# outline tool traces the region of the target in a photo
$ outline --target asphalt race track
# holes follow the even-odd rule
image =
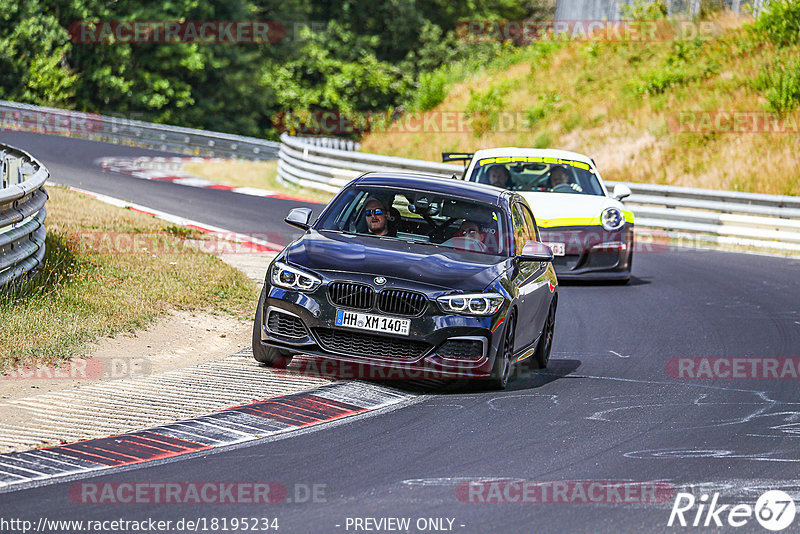
[[[0,141],[26,150],[43,162],[51,173],[50,182],[76,187],[142,205],[229,230],[234,232],[279,234],[287,238],[299,232],[282,222],[291,207],[308,206],[320,209],[319,205],[275,198],[253,197],[221,190],[194,188],[165,182],[140,179],[120,174],[105,172],[93,161],[103,157],[170,156],[177,154],[126,146],[55,136],[28,133],[0,132]]]
[[[574,285],[561,287],[553,357],[547,371],[521,372],[505,392],[485,392],[465,384],[427,392],[399,407],[287,435],[107,474],[80,482],[278,482],[288,489],[288,499],[276,504],[76,504],[69,496],[72,480],[0,495],[2,516],[29,519],[171,520],[204,518],[210,528],[212,518],[277,518],[282,533],[394,531],[388,518],[409,518],[409,531],[500,532],[570,532],[719,531],[706,512],[715,493],[724,531],[765,532],[754,516],[745,517],[741,528],[730,527],[728,514],[735,504],[753,505],[766,490],[781,490],[800,500],[800,401],[797,370],[800,352],[800,261],[760,256],[683,249],[637,254],[630,285]],[[104,155],[160,155],[153,151],[31,134],[2,134],[0,140],[28,150],[49,166],[54,182],[77,186],[237,231],[288,232],[281,219],[296,202],[248,196],[102,173],[91,161]],[[635,489],[657,480],[663,493],[658,503],[632,494],[621,502],[617,493],[593,489],[589,499],[582,492],[598,481],[605,489],[623,484]],[[692,493],[697,502],[683,516],[690,526],[667,525],[678,492]],[[723,378],[762,370],[766,358],[776,365],[768,378]],[[507,481],[483,484],[470,494],[467,481]],[[318,498],[309,498],[307,488],[317,485]],[[567,481],[559,497],[554,483]],[[518,488],[539,488],[521,497]],[[493,495],[493,500],[526,502],[479,502]],[[384,523],[356,522],[366,517]],[[798,517],[787,531],[797,531]]]

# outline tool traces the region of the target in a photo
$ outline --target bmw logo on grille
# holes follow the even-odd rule
[[[382,285],[386,283],[386,279],[383,277],[379,276],[374,279],[374,282],[379,285]]]

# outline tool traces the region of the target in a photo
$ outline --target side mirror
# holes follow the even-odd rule
[[[292,209],[284,220],[288,224],[304,230],[308,230],[311,227],[309,222],[312,214],[312,209],[303,207],[304,208],[296,208]]]
[[[527,241],[523,247],[522,251],[518,256],[522,261],[527,261],[552,262],[554,257],[552,250],[549,246],[537,241]]]
[[[612,195],[614,199],[621,200],[631,195],[632,193],[631,189],[627,185],[621,184],[617,184],[614,188]]]

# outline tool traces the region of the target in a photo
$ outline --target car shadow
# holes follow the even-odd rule
[[[559,285],[568,287],[577,286],[614,286],[622,288],[627,287],[633,287],[643,285],[647,285],[652,282],[648,279],[642,278],[635,276],[631,276],[630,280],[626,283],[622,281],[614,280],[559,280]]]
[[[492,392],[483,379],[474,379],[412,378],[394,379],[373,377],[387,376],[386,371],[381,374],[368,365],[353,366],[324,358],[304,355],[295,357],[289,367],[281,369],[270,368],[274,374],[291,378],[320,378],[330,380],[358,380],[379,385],[414,394],[454,394]],[[581,365],[581,360],[561,359],[552,359],[546,369],[529,370],[525,364],[514,366],[506,391],[537,388],[545,385],[571,373]]]
[[[505,391],[515,391],[533,389],[538,388],[567,376],[577,370],[581,365],[583,361],[572,359],[561,359],[553,360],[551,359],[546,369],[525,370],[518,373],[514,380],[509,382],[508,386]]]
[[[570,374],[580,367],[582,361],[571,359],[550,360],[548,368],[529,370],[523,365],[519,365],[514,368],[505,392],[535,389],[564,377]],[[373,381],[376,383],[411,393],[424,394],[440,394],[438,395],[473,393],[499,393],[487,387],[483,380],[464,379],[454,380],[435,380]]]

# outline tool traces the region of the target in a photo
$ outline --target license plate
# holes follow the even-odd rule
[[[554,256],[565,256],[565,243],[545,243],[550,247],[552,251]]]
[[[369,331],[401,335],[405,336],[409,335],[411,319],[401,319],[341,310],[336,310],[335,326],[339,326]]]

